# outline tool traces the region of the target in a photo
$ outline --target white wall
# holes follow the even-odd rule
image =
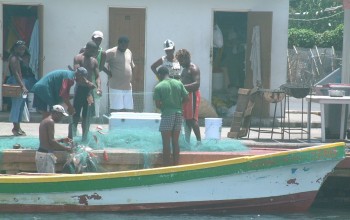
[[[150,65],[164,53],[162,45],[165,39],[172,39],[176,45],[176,49],[187,48],[191,53],[193,62],[197,64],[201,71],[201,92],[203,97],[209,100],[211,96],[211,66],[210,49],[212,45],[212,28],[213,12],[218,10],[223,11],[273,11],[273,29],[271,71],[271,88],[277,88],[286,81],[286,54],[288,34],[288,0],[248,0],[244,1],[210,0],[179,0],[175,2],[168,0],[130,0],[126,1],[110,0],[101,0],[97,1],[89,0],[13,0],[0,2],[4,4],[44,4],[44,54],[45,58],[44,65],[44,73],[57,69],[66,68],[67,64],[72,64],[74,56],[85,43],[90,40],[91,34],[94,30],[101,30],[106,36],[101,46],[107,49],[108,41],[108,7],[146,8],[145,73],[145,92],[152,92],[156,79],[150,69]],[[152,100],[147,100],[146,111],[153,111]],[[106,75],[102,73],[102,81],[106,82]],[[106,99],[101,102],[105,105]]]
[[[350,83],[350,48],[349,44],[350,40],[350,9],[345,9],[347,10],[344,10],[345,14],[344,17],[344,31],[343,42],[342,69],[342,83]]]

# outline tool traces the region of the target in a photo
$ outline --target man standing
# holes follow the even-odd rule
[[[157,76],[159,77],[160,83],[156,85],[154,92],[154,98],[157,108],[161,109],[161,120],[159,130],[161,132],[163,145],[163,165],[167,166],[172,165],[177,165],[179,161],[179,154],[180,150],[178,141],[182,123],[182,104],[188,100],[188,93],[185,88],[183,84],[179,81],[175,79],[169,78],[169,71],[167,67],[163,66],[158,69]],[[173,161],[171,162],[170,142],[171,142],[173,155]]]
[[[109,96],[110,102],[110,111],[132,111],[134,107],[133,105],[132,88],[132,73],[135,66],[133,61],[132,52],[128,49],[129,41],[128,37],[120,37],[118,40],[118,46],[111,48],[106,51],[106,63],[108,63],[110,71],[104,67],[104,71],[108,74],[110,78],[108,84],[109,84],[110,92]]]
[[[38,81],[33,87],[31,91],[34,93],[33,107],[36,107],[37,111],[41,112],[44,119],[48,116],[53,106],[59,104],[63,102],[67,105],[68,109],[68,113],[71,115],[75,113],[75,109],[70,102],[69,98],[70,94],[69,94],[71,86],[73,86],[75,81],[80,84],[85,84],[88,86],[93,86],[93,84],[86,79],[87,75],[87,71],[84,67],[80,67],[74,71],[68,70],[56,70],[51,72],[47,74]]]
[[[94,31],[92,34],[91,40],[97,45],[98,49],[98,51],[95,57],[98,63],[99,70],[100,72],[103,71],[104,65],[105,67],[106,53],[100,45],[101,45],[103,38],[103,34],[102,32],[97,30],[98,31]],[[95,108],[95,117],[99,117],[100,101],[101,96],[97,94],[97,90],[95,88],[93,91],[94,104]],[[80,53],[84,53],[86,48],[87,47],[85,47],[80,50]],[[92,77],[92,82],[95,82],[95,79],[93,74]],[[96,83],[95,86],[97,87]]]
[[[39,128],[39,137],[40,145],[36,153],[35,158],[37,170],[38,173],[55,173],[55,169],[56,157],[53,153],[55,151],[71,151],[72,148],[59,143],[69,143],[72,141],[68,138],[58,139],[58,140],[54,138],[55,130],[55,123],[60,121],[63,116],[68,116],[64,109],[61,105],[54,105],[50,114],[45,118],[41,122]]]
[[[197,140],[197,146],[201,144],[201,138],[200,129],[198,123],[198,119],[200,100],[200,94],[199,90],[200,84],[200,71],[197,65],[191,62],[191,57],[189,52],[185,49],[180,49],[176,54],[176,58],[182,67],[184,68],[181,74],[181,80],[189,94],[189,99],[183,106],[183,110],[184,118],[186,122],[185,131],[185,137],[188,144],[190,141],[191,130],[192,128]]]
[[[73,115],[73,120],[70,124],[69,129],[69,133],[68,137],[71,138],[76,135],[77,126],[80,119],[80,114],[82,114],[82,141],[86,141],[89,130],[91,117],[94,115],[94,102],[93,98],[92,91],[95,87],[95,85],[89,86],[83,84],[77,83],[75,90],[75,94],[73,104],[76,112]],[[74,69],[82,67],[86,68],[87,72],[87,79],[94,84],[96,84],[96,90],[97,95],[101,96],[102,94],[100,77],[99,76],[99,70],[97,61],[95,58],[98,48],[96,44],[92,40],[86,44],[84,53],[79,54],[74,57]],[[94,77],[95,81],[91,81]]]

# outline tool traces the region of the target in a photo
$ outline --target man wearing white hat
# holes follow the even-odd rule
[[[53,153],[55,151],[71,151],[71,147],[66,146],[60,143],[70,143],[71,139],[67,138],[59,139],[55,139],[54,136],[55,129],[54,127],[56,122],[59,122],[64,116],[68,116],[68,115],[62,105],[53,105],[50,115],[43,119],[40,124],[39,129],[39,137],[40,145],[36,153],[35,158],[37,170],[38,173],[55,173],[55,169],[56,157]]]
[[[102,32],[97,30],[98,31],[94,31],[92,34],[91,40],[98,46],[98,52],[95,58],[97,59],[99,67],[99,70],[102,71],[105,64],[106,58],[106,53],[101,46],[100,46],[104,37]],[[85,47],[80,50],[80,53],[83,53],[85,51]]]

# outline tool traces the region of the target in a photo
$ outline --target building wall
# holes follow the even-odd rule
[[[146,8],[146,43],[145,66],[139,68],[144,68],[145,76],[145,92],[151,93],[157,81],[150,69],[151,64],[157,59],[164,54],[162,44],[166,38],[172,39],[176,45],[176,49],[186,48],[191,52],[193,62],[197,64],[201,71],[201,92],[203,97],[210,100],[211,96],[211,63],[210,50],[212,43],[213,12],[217,10],[246,12],[251,11],[273,11],[273,29],[271,71],[271,88],[277,88],[286,81],[286,57],[288,33],[288,0],[248,0],[244,1],[210,0],[179,0],[175,2],[168,0],[101,0],[97,1],[89,0],[13,0],[9,1],[0,1],[3,4],[28,4],[33,5],[40,4],[44,5],[44,37],[43,42],[44,48],[44,74],[55,69],[65,69],[68,64],[72,64],[74,56],[85,43],[90,40],[91,34],[94,30],[100,30],[106,35],[102,43],[102,48],[108,48],[108,7]],[[150,95],[145,110],[150,111],[154,110]],[[105,74],[101,73],[104,86],[104,92],[106,92],[105,84],[106,80]],[[102,101],[103,106],[106,102],[106,97]]]

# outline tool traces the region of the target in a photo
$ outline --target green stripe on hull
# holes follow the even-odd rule
[[[330,148],[317,148],[317,150],[296,150],[290,153],[285,152],[261,156],[243,157],[246,159],[239,158],[226,160],[231,161],[239,159],[243,161],[242,163],[230,163],[220,166],[215,165],[216,161],[211,163],[213,164],[200,170],[198,167],[189,165],[187,170],[183,170],[178,171],[177,167],[173,167],[172,172],[153,174],[143,174],[143,170],[138,171],[132,175],[125,177],[115,177],[99,179],[95,178],[91,179],[81,180],[67,181],[67,177],[63,182],[58,177],[56,182],[40,182],[18,183],[19,181],[8,183],[0,183],[0,193],[35,193],[68,192],[89,191],[140,186],[160,184],[177,182],[203,178],[236,174],[290,165],[295,164],[304,164],[318,161],[339,160],[345,157],[345,144],[340,144]]]

